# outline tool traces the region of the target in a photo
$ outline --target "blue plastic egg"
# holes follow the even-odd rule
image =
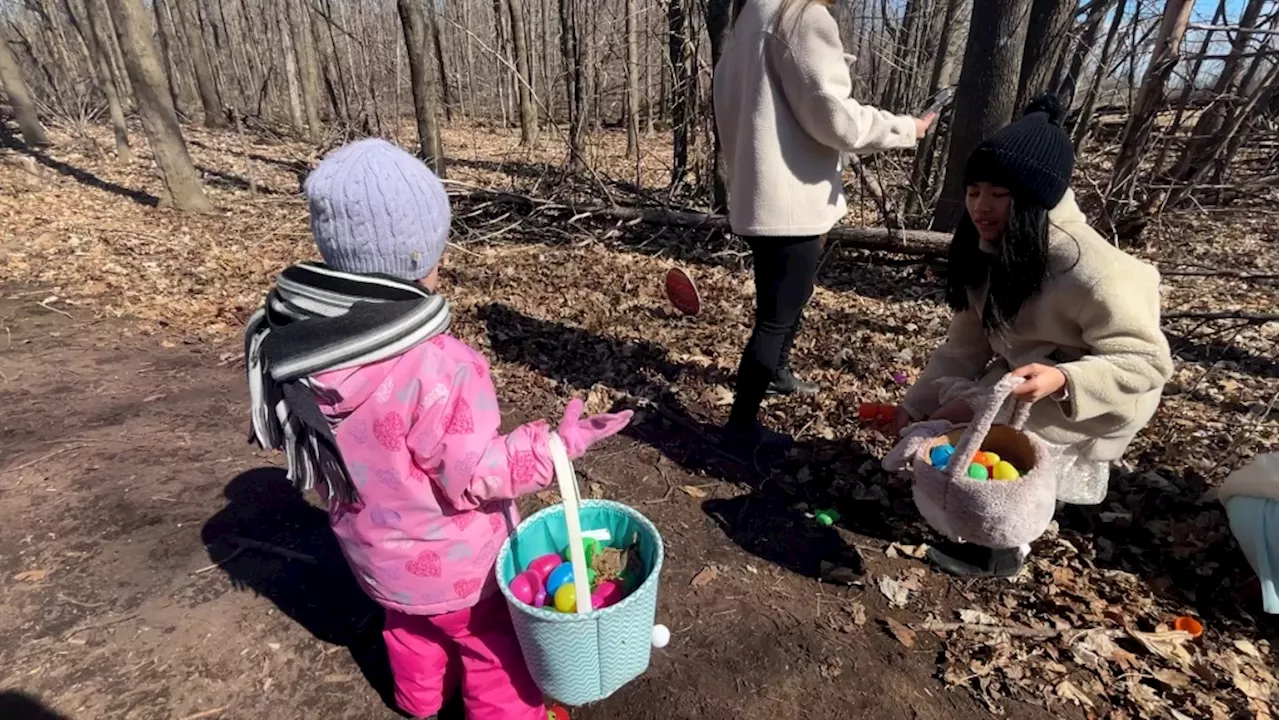
[[[567,562],[563,562],[553,570],[547,578],[546,585],[546,590],[549,597],[554,597],[556,592],[559,587],[567,582],[573,582],[573,568],[571,563]]]
[[[949,444],[944,444],[933,447],[930,451],[929,456],[931,465],[936,468],[940,469],[944,469],[954,454],[955,450],[953,446]]]

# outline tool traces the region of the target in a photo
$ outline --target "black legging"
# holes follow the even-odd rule
[[[761,237],[745,238],[753,254],[756,297],[755,325],[739,366],[735,399],[729,420],[730,427],[745,431],[754,429],[760,406],[778,370],[785,366],[803,310],[812,294],[814,280],[823,244],[819,236],[808,237]]]

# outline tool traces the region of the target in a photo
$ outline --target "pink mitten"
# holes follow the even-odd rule
[[[570,460],[582,457],[590,446],[605,438],[615,435],[624,429],[632,418],[633,412],[629,410],[614,414],[601,414],[582,419],[583,401],[575,398],[568,405],[557,431],[563,442]]]

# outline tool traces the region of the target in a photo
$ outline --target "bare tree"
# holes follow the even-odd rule
[[[1116,6],[1102,49],[1100,58],[1072,130],[1072,141],[1078,153],[1089,134],[1092,124],[1092,118],[1102,82],[1108,74],[1116,47],[1119,34],[1125,14],[1126,2],[1121,1]]]
[[[117,157],[119,161],[127,163],[134,159],[129,141],[126,122],[117,89],[110,75],[108,54],[102,49],[112,40],[106,33],[103,20],[105,11],[101,4],[101,0],[85,0],[85,8],[88,24],[85,40],[90,50],[96,70],[94,74],[107,100],[109,117],[112,125]]]
[[[225,122],[211,64],[204,43],[199,21],[196,16],[193,3],[198,0],[173,0],[178,10],[179,20],[186,43],[204,114],[204,124],[210,127],[224,127]]]
[[[1065,46],[1078,0],[1032,0],[1027,35],[1025,41],[1018,82],[1018,94],[1015,107],[1023,107],[1036,95],[1050,89],[1053,70]]]
[[[428,8],[427,19],[430,28],[443,98],[444,114],[447,122],[453,122],[453,112],[454,100],[451,89],[453,85],[449,80],[449,75],[446,65],[444,46],[439,13],[434,3],[431,3]]]
[[[397,0],[397,6],[401,21],[409,60],[411,83],[421,153],[427,164],[439,175],[443,177],[445,169],[444,159],[436,116],[434,78],[428,63],[426,43],[427,33],[421,5],[415,0]]]
[[[637,158],[639,150],[639,105],[640,101],[639,86],[638,34],[637,25],[638,20],[636,0],[625,0],[625,11],[626,54],[625,59],[626,95],[625,120],[627,135],[627,158]]]
[[[107,0],[125,60],[126,67],[136,94],[136,102],[145,132],[163,183],[161,205],[183,210],[212,210],[212,205],[204,194],[199,175],[192,164],[165,81],[163,65],[152,39],[146,14],[139,0]]]
[[[580,14],[577,0],[559,0],[561,20],[561,53],[565,69],[565,86],[570,128],[569,139],[570,169],[580,173],[586,169],[585,148],[586,102],[583,50],[580,35]]]
[[[182,100],[180,88],[180,78],[175,60],[175,51],[173,47],[173,32],[166,18],[164,0],[154,0],[153,5],[157,35],[160,44],[159,49],[165,64],[168,87],[175,108],[180,112],[182,111]]]
[[[946,177],[932,224],[933,230],[948,231],[954,228],[963,211],[964,171],[969,155],[982,140],[1010,121],[1017,106],[1017,88],[1031,0],[976,0],[952,120]]]
[[[38,118],[33,98],[29,89],[20,72],[18,64],[12,53],[4,36],[0,32],[0,86],[5,92],[14,111],[24,142],[30,146],[43,146],[48,144],[45,130]]]
[[[683,184],[688,172],[689,154],[692,136],[691,129],[692,109],[691,97],[694,93],[696,78],[695,62],[688,33],[688,11],[684,0],[666,0],[667,8],[669,59],[672,70],[671,102],[670,107],[673,137],[673,159],[671,185],[676,188]]]
[[[519,101],[519,115],[521,131],[521,146],[530,146],[535,141],[538,131],[538,120],[531,93],[532,72],[529,59],[523,0],[506,0],[510,18],[513,50],[517,72],[516,82]]]
[[[1114,221],[1130,203],[1130,196],[1137,180],[1138,167],[1144,154],[1168,78],[1178,63],[1182,41],[1195,0],[1168,0],[1156,36],[1154,49],[1122,136],[1119,152],[1114,163],[1108,191],[1107,213]]]
[[[274,20],[279,28],[279,35],[281,42],[281,51],[284,55],[287,95],[290,119],[295,132],[310,131],[308,121],[314,114],[314,105],[307,107],[306,112],[308,117],[304,118],[302,83],[298,59],[300,54],[295,47],[284,2],[275,6]],[[310,100],[314,103],[314,97]]]
[[[306,11],[298,7],[298,0],[279,0],[286,14],[292,48],[299,71],[302,101],[308,132],[308,139],[314,143],[321,129],[319,106],[319,79],[315,55],[311,50],[311,37],[307,30],[307,23],[302,14]]]

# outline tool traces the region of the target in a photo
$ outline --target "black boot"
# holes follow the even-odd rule
[[[815,395],[820,391],[820,387],[817,383],[807,382],[796,377],[791,368],[790,361],[791,351],[800,328],[801,322],[799,318],[786,337],[781,349],[778,368],[768,388],[768,394],[785,396],[792,395]]]
[[[1012,577],[1018,574],[1025,562],[1026,556],[1022,548],[992,549],[966,543],[956,543],[948,542],[939,547],[930,547],[927,552],[927,556],[933,564],[949,574],[961,577],[996,577],[1003,578]]]

